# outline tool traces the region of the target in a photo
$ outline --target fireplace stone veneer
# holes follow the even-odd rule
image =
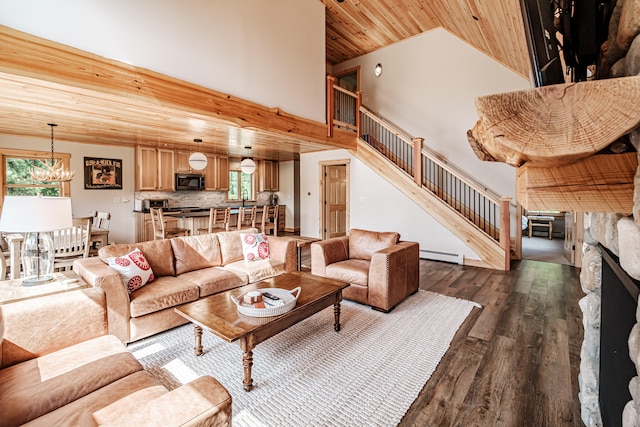
[[[619,258],[621,267],[632,278],[640,281],[640,226],[630,217],[614,214],[585,213],[584,230],[583,262],[580,277],[582,289],[587,294],[579,303],[583,313],[584,339],[581,351],[581,360],[579,377],[581,410],[583,423],[589,427],[603,426],[600,406],[598,402],[600,381],[600,351],[602,276],[602,252],[598,245],[600,244],[608,249]],[[629,357],[635,366],[636,374],[629,383],[628,387],[631,399],[624,407],[622,415],[622,426],[629,427],[640,425],[640,380],[637,374],[640,370],[640,324],[636,323],[633,327],[628,339]],[[640,312],[636,307],[636,322],[640,322]]]

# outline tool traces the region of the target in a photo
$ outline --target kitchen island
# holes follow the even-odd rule
[[[174,227],[185,228],[189,230],[191,235],[197,235],[197,229],[204,229],[208,227],[209,213],[209,208],[173,208],[162,211],[167,227]],[[150,213],[143,211],[134,211],[136,218],[136,242],[152,240],[154,236]],[[240,206],[231,206],[230,230],[237,226],[237,220]],[[285,205],[279,205],[279,212],[278,231],[284,230],[285,218]],[[261,218],[263,205],[257,206],[256,225],[258,226]],[[217,207],[224,210],[228,207]],[[245,207],[252,207],[248,205]]]

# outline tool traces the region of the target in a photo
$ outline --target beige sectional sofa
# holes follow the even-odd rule
[[[135,341],[185,323],[188,321],[174,312],[174,307],[223,291],[255,282],[268,277],[296,270],[296,244],[292,238],[268,236],[270,259],[244,263],[240,233],[258,232],[254,229],[215,233],[129,244],[114,244],[100,249],[98,257],[81,259],[74,262],[73,271],[89,284],[104,290],[106,297],[109,333],[116,336],[124,343]],[[155,279],[143,287],[129,294],[122,278],[118,272],[107,265],[105,258],[126,255],[136,248],[140,249],[153,270]]]
[[[135,358],[117,338],[107,334],[104,291],[95,287],[0,305],[0,427],[21,425],[32,426],[108,425],[115,426],[231,426],[232,400],[227,390],[212,377],[204,376],[171,391],[162,386]]]

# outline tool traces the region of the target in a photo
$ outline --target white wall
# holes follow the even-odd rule
[[[55,152],[71,153],[70,168],[77,172],[71,183],[71,195],[73,216],[88,216],[90,211],[103,211],[110,212],[112,217],[109,235],[109,242],[126,243],[135,241],[135,221],[132,211],[134,207],[134,148],[74,143],[61,141],[55,141]],[[123,190],[85,190],[83,176],[83,159],[85,157],[102,157],[114,159],[122,159],[122,170]],[[50,140],[44,140],[6,135],[0,135],[0,146],[5,148],[22,149],[50,152]],[[114,198],[118,198],[121,202],[114,202]]]
[[[528,80],[516,74],[444,30],[437,29],[335,66],[333,73],[359,66],[364,104],[401,127],[412,136],[425,138],[425,144],[500,194],[515,197],[515,169],[504,164],[483,162],[477,159],[467,142],[466,133],[478,119],[474,104],[475,98],[482,95],[530,88]],[[409,199],[356,159],[351,160],[351,228],[367,228],[381,231],[392,230],[400,232],[403,239],[419,241],[421,249],[459,254],[472,259],[480,259],[473,251]],[[347,151],[337,151],[301,155],[301,198],[302,202],[301,223],[301,235],[319,236],[319,161],[351,158]],[[377,79],[372,72],[377,62],[383,64],[383,74]]]
[[[469,173],[502,195],[515,197],[515,169],[503,163],[492,163],[480,161],[472,152],[466,137],[467,130],[472,128],[478,118],[475,108],[475,98],[482,95],[526,89],[530,87],[529,81],[480,52],[443,29],[437,29],[338,65],[333,68],[334,73],[357,66],[361,67],[361,87],[364,105],[396,124],[415,137],[425,138],[425,145],[435,150],[451,162]],[[376,78],[372,72],[377,62],[383,65],[383,74]]]
[[[479,259],[478,255],[470,249],[458,238],[438,223],[409,198],[404,195],[364,164],[344,150],[334,150],[317,153],[301,155],[301,170],[306,171],[301,177],[300,189],[303,208],[301,214],[301,235],[319,237],[320,233],[320,207],[318,202],[320,197],[320,188],[319,184],[320,170],[319,161],[350,159],[350,228],[359,228],[380,231],[395,231],[401,234],[401,239],[420,242],[420,249],[457,254],[463,254],[466,258]]]
[[[295,180],[294,161],[287,161],[285,162],[279,162],[279,190],[277,194],[279,198],[278,203],[286,206],[285,228],[290,229],[295,229],[295,215],[294,211],[295,197]]]
[[[321,1],[279,0],[245,0],[239,1],[217,0],[97,0],[87,1],[65,0],[0,0],[0,24],[109,58],[115,59],[239,97],[269,107],[278,107],[289,113],[321,122],[325,121],[325,9]]]

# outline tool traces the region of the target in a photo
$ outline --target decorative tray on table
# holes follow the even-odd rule
[[[301,291],[301,287],[297,287],[291,290],[276,288],[265,288],[254,291],[248,292],[237,297],[231,296],[231,300],[235,303],[240,313],[254,317],[264,317],[277,316],[286,313],[294,308]]]

